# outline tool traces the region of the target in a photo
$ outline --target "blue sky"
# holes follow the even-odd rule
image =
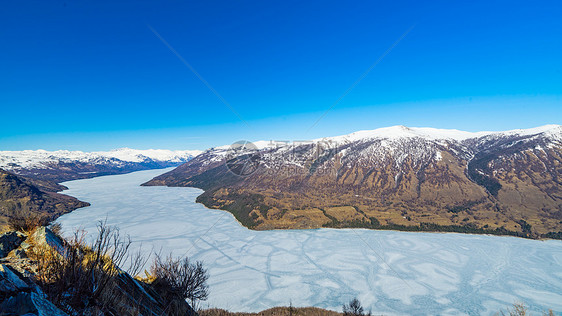
[[[36,1],[3,1],[0,5],[0,150],[45,149],[102,150],[120,147],[146,148],[201,149],[245,139],[301,140],[393,125],[422,126],[468,130],[501,130],[562,123],[562,4],[557,1],[321,1]],[[230,105],[242,119],[236,115],[150,30],[152,26]],[[346,95],[315,126],[311,127],[382,54],[410,29],[408,34]]]

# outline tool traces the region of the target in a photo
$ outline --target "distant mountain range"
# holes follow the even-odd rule
[[[57,151],[34,150],[16,151],[0,151],[0,168],[7,170],[15,174],[33,178],[58,182],[112,174],[118,174],[141,170],[178,166],[202,152],[194,150],[179,151],[163,150],[140,150],[125,148],[104,152],[89,152],[61,150]]]
[[[34,214],[38,214],[52,220],[60,215],[90,204],[78,200],[72,197],[57,193],[67,188],[57,183],[70,180],[89,178],[103,175],[118,174],[141,170],[178,166],[188,161],[201,152],[197,151],[141,150],[123,148],[105,152],[89,152],[61,150],[57,151],[34,150],[16,151],[0,151],[0,229],[5,226],[9,217],[28,217]]]
[[[150,181],[145,185],[191,186],[206,190],[197,200],[210,207],[228,210],[245,226],[256,229],[336,227],[358,227],[423,231],[447,231],[504,234],[538,238],[545,237],[562,238],[562,125],[548,125],[536,128],[498,132],[468,132],[427,128],[412,128],[397,126],[296,143],[256,142],[256,146],[220,147],[209,149],[183,165]]]

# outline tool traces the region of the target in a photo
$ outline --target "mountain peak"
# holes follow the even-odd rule
[[[445,139],[462,140],[473,137],[477,137],[479,133],[466,132],[453,129],[440,129],[424,127],[408,127],[401,125],[397,125],[395,126],[385,127],[372,130],[365,130],[354,132],[350,134],[340,136],[324,138],[323,140],[340,141],[355,141],[363,139],[383,138],[388,139],[393,139],[419,137],[436,140],[439,139]]]
[[[540,134],[544,133],[557,139],[562,139],[562,125],[551,124],[538,127],[526,129],[520,129],[504,131],[490,131],[470,132],[453,129],[442,129],[427,127],[409,127],[402,125],[398,125],[370,130],[363,130],[344,135],[318,139],[315,141],[326,141],[343,142],[356,141],[364,139],[372,139],[376,138],[389,139],[409,138],[418,137],[433,140],[451,140],[462,141],[467,139],[481,137],[491,135],[519,135],[524,136]]]

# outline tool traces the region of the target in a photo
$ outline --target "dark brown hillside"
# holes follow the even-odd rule
[[[65,187],[46,181],[40,181],[36,184],[34,180],[17,176],[13,174],[0,169],[0,227],[5,226],[9,217],[21,217],[21,215],[39,215],[44,216],[48,219],[53,219],[78,208],[87,206],[90,204],[78,200],[72,197],[54,192],[48,190],[60,190]]]

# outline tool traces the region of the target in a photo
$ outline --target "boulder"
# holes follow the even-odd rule
[[[1,235],[0,236],[0,258],[6,257],[7,256],[9,252],[18,247],[22,243],[25,238],[24,234],[13,231],[9,232],[7,232]]]
[[[0,304],[0,310],[2,311],[2,315],[25,315],[48,316],[66,316],[68,315],[46,299],[39,295],[33,292],[29,293],[21,292],[16,295],[9,297]]]
[[[0,293],[5,294],[1,296],[3,296],[9,293],[13,293],[23,291],[30,291],[31,289],[18,275],[13,269],[6,265],[0,263]]]
[[[64,240],[60,237],[51,231],[50,229],[43,226],[37,229],[33,235],[35,240],[38,245],[44,245],[49,246],[55,250],[61,255],[65,255],[66,251],[66,244]]]

